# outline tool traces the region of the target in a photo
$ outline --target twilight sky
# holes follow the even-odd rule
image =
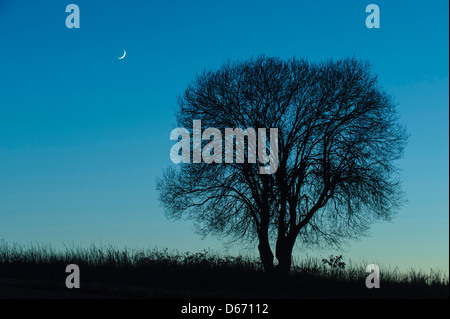
[[[189,221],[167,222],[157,199],[154,180],[171,164],[169,153],[174,142],[169,140],[170,131],[176,127],[174,114],[177,98],[196,75],[206,69],[217,69],[227,60],[245,59],[262,54],[284,58],[306,57],[311,61],[352,56],[370,61],[382,87],[398,100],[401,119],[411,135],[403,158],[399,163],[403,185],[408,201],[391,223],[379,223],[371,227],[371,236],[349,244],[342,250],[304,251],[297,249],[298,255],[323,256],[341,254],[357,262],[361,259],[393,267],[422,269],[439,268],[449,273],[449,31],[448,1],[274,1],[103,1],[72,0],[26,1],[0,0],[0,239],[26,244],[31,242],[50,243],[55,246],[73,242],[87,247],[92,243],[139,248],[158,246],[181,251],[210,249],[224,254],[222,243],[214,238],[200,239]],[[380,7],[381,29],[367,29],[365,6],[373,2]],[[67,29],[65,8],[72,2],[80,7],[80,29]],[[238,245],[228,253],[245,252]],[[127,57],[119,61],[124,49]]]

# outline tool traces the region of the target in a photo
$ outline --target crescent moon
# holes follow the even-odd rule
[[[126,52],[124,49],[124,53],[123,56],[118,58],[118,59],[122,59],[126,56]]]

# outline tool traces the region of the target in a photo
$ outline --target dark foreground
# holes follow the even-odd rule
[[[89,249],[69,249],[63,253],[43,247],[26,248],[2,244],[0,252],[0,298],[5,299],[95,299],[99,298],[176,299],[239,299],[243,300],[258,299],[386,299],[449,299],[449,280],[438,273],[428,275],[420,272],[401,273],[381,270],[380,288],[367,289],[365,282],[366,276],[364,265],[342,268],[336,268],[313,259],[300,262],[287,277],[270,276],[263,272],[257,261],[240,257],[219,257],[205,252],[193,254],[170,254],[166,251],[132,252],[118,250],[114,248],[100,249],[93,247]],[[80,288],[66,288],[66,278],[72,274],[66,272],[67,264],[77,264],[80,270]]]
[[[322,283],[320,287],[300,287],[294,292],[291,287],[285,290],[281,288],[270,290],[271,289],[257,291],[238,285],[233,289],[218,286],[214,289],[210,288],[204,290],[199,287],[194,288],[154,287],[143,285],[112,284],[96,282],[83,283],[79,289],[67,289],[65,284],[57,281],[33,280],[10,278],[0,278],[0,299],[113,299],[117,298],[148,299],[240,299],[244,300],[251,299],[359,299],[392,299],[449,299],[449,291],[448,287],[416,287],[397,285],[387,285],[378,289],[367,289],[364,285],[360,288],[356,285],[331,283],[327,284]]]
[[[286,278],[271,277],[261,272],[236,272],[220,269],[177,269],[161,269],[149,270],[129,268],[125,269],[91,268],[80,266],[80,288],[66,288],[66,278],[70,274],[65,272],[65,265],[61,264],[37,265],[11,265],[1,267],[0,286],[0,298],[5,299],[23,298],[27,299],[58,298],[134,298],[167,299],[224,299],[228,298],[239,299],[297,299],[301,298],[314,299],[354,298],[358,299],[371,298],[398,298],[402,299],[419,298],[449,298],[449,285],[438,284],[430,285],[423,283],[398,283],[381,280],[380,288],[368,289],[365,285],[365,280],[345,280],[326,278],[320,278],[300,273],[294,273]]]

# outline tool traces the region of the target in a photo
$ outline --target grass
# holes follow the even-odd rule
[[[16,279],[33,283],[33,289],[52,289],[66,294],[68,290],[64,285],[66,276],[65,267],[73,263],[80,267],[81,291],[100,296],[158,298],[228,298],[449,298],[449,281],[448,276],[439,271],[432,270],[428,273],[412,270],[406,272],[381,267],[381,289],[366,289],[365,284],[366,275],[365,264],[343,264],[341,257],[336,263],[337,256],[326,260],[310,257],[296,261],[288,277],[268,276],[257,259],[241,256],[220,256],[207,251],[192,253],[181,253],[157,248],[145,250],[119,249],[112,246],[68,247],[61,250],[54,249],[49,245],[31,244],[27,246],[0,241],[0,278]]]

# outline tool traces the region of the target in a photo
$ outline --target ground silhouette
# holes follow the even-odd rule
[[[220,257],[207,251],[181,254],[157,249],[142,251],[121,250],[113,247],[100,247],[93,246],[87,249],[69,249],[58,251],[43,246],[26,248],[2,243],[0,253],[0,298],[134,298],[174,299],[197,298],[208,298],[212,299],[235,298],[249,299],[260,298],[268,299],[335,298],[449,298],[448,278],[437,272],[429,274],[411,271],[405,273],[393,271],[381,272],[381,289],[368,289],[365,285],[365,279],[368,274],[364,272],[365,266],[330,266],[326,261],[310,258],[299,262],[286,277],[264,272],[262,266],[257,260],[241,257]],[[81,286],[79,289],[67,289],[64,281],[68,275],[65,271],[66,266],[71,263],[79,265]]]

